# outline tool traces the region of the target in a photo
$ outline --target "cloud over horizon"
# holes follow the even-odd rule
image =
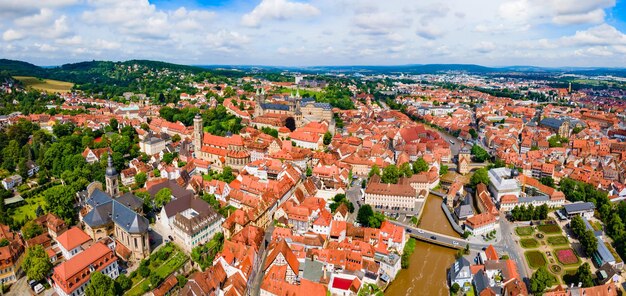
[[[391,0],[385,1],[363,0],[256,0],[252,3],[239,0],[222,1],[188,0],[183,7],[175,1],[157,0],[20,0],[0,0],[0,57],[23,60],[41,65],[51,65],[88,60],[153,59],[185,64],[338,65],[362,64],[470,63],[490,66],[513,65],[561,66],[626,66],[626,20],[617,12],[626,9],[626,5],[617,0],[453,0],[442,2],[432,0],[422,1]]]

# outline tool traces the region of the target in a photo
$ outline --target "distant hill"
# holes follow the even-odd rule
[[[21,61],[4,59],[0,59],[0,72],[5,72],[11,75],[20,76],[38,76],[45,75],[46,71],[45,69],[35,65],[25,62]]]
[[[90,74],[89,76],[101,74],[106,75],[111,74],[111,72],[119,71],[123,72],[124,68],[132,70],[132,68],[137,66],[143,68],[143,70],[152,70],[161,71],[166,70],[179,72],[197,73],[207,71],[200,67],[175,64],[157,61],[143,60],[131,60],[122,62],[100,61],[89,61],[67,64],[62,65],[58,67],[41,67],[25,62],[14,60],[0,59],[0,71],[5,71],[11,75],[18,76],[33,76],[43,78],[47,78],[78,83],[85,83],[92,82],[93,77],[86,79],[85,74]],[[117,77],[121,76],[118,73]]]

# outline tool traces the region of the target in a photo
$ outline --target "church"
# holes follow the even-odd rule
[[[332,106],[328,103],[322,103],[316,102],[314,98],[302,98],[297,90],[295,97],[293,93],[287,97],[283,97],[282,100],[273,100],[273,102],[267,102],[264,89],[257,89],[257,93],[255,97],[256,103],[254,111],[254,116],[257,120],[264,117],[281,118],[282,124],[292,131],[296,128],[301,127],[310,122],[318,122],[324,120],[332,124],[333,118]]]

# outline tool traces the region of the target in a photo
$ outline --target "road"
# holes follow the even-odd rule
[[[264,235],[264,239],[259,250],[258,255],[258,260],[257,264],[253,267],[253,271],[251,273],[250,279],[248,283],[248,289],[246,295],[251,296],[258,296],[260,293],[260,286],[262,282],[263,276],[262,268],[265,263],[265,259],[267,255],[267,248],[271,242],[272,234],[274,230],[274,225],[270,224],[265,231]]]
[[[354,205],[354,212],[349,214],[348,219],[348,221],[354,221],[356,220],[356,216],[363,201],[361,201],[362,193],[361,188],[361,184],[362,180],[359,178],[355,180],[354,180],[351,185],[349,189],[346,190],[346,196],[350,202]]]
[[[501,217],[499,224],[503,239],[496,243],[471,243],[461,238],[458,238],[415,227],[396,221],[389,221],[392,223],[404,227],[407,232],[412,236],[417,237],[421,237],[427,240],[434,240],[430,237],[435,237],[436,240],[454,247],[455,244],[463,248],[468,243],[471,251],[480,251],[492,244],[500,255],[508,254],[510,259],[514,260],[518,267],[518,272],[523,279],[528,279],[530,274],[523,258],[523,251],[520,250],[518,244],[512,239],[512,232],[513,228],[504,217]]]

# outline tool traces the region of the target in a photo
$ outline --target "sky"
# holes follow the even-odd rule
[[[626,67],[626,0],[306,0],[0,0],[0,58],[17,59],[40,65],[52,65],[89,60],[112,60],[147,59],[197,65],[265,65],[288,66],[342,65],[385,65],[451,63],[478,64],[488,66],[505,66],[522,65],[552,67],[573,66]]]

